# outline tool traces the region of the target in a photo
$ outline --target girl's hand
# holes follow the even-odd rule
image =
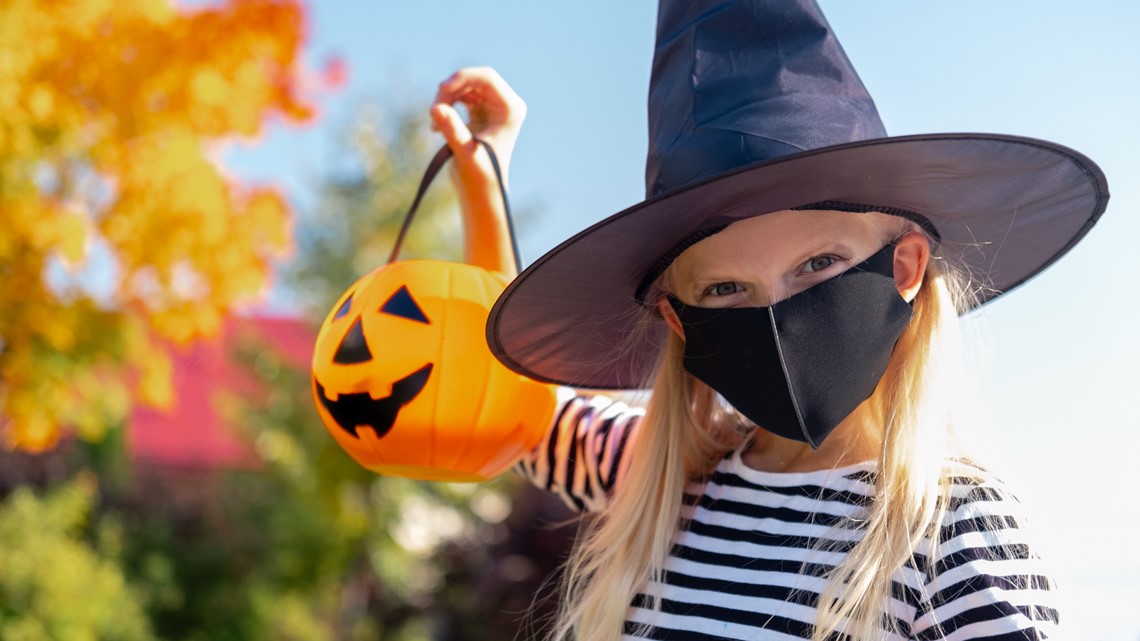
[[[462,69],[442,82],[430,110],[433,128],[441,133],[454,154],[451,175],[457,189],[466,232],[466,254],[468,262],[514,277],[516,270],[505,212],[492,165],[484,149],[474,139],[474,135],[489,143],[497,154],[505,185],[511,157],[526,111],[526,105],[495,70],[488,67]],[[465,124],[454,105],[461,102],[469,113],[469,122]]]

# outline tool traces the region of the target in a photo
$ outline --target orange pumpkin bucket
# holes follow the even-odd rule
[[[312,361],[313,392],[318,413],[333,438],[359,465],[381,474],[437,481],[483,481],[500,474],[541,441],[553,417],[556,389],[510,371],[492,356],[485,341],[485,326],[489,310],[509,280],[507,276],[474,265],[436,260],[396,261],[402,239],[426,188],[450,153],[445,146],[430,164],[388,263],[367,274],[349,288],[326,317],[317,338]]]

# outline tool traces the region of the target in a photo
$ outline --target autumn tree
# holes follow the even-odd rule
[[[183,343],[217,332],[223,315],[264,288],[271,260],[290,244],[288,207],[277,191],[234,184],[211,158],[228,138],[258,136],[269,117],[301,122],[312,115],[302,96],[302,69],[298,58],[305,25],[300,0],[231,0],[196,9],[180,9],[167,0],[14,0],[0,4],[0,207],[5,227],[0,236],[0,426],[5,446],[34,450],[50,447],[63,430],[74,429],[84,438],[95,438],[126,415],[132,398],[161,405],[171,397],[166,342]]]

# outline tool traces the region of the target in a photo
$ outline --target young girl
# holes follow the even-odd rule
[[[645,412],[599,397],[565,395],[551,434],[519,467],[535,483],[560,494],[573,507],[599,515],[569,561],[556,638],[753,639],[784,638],[920,639],[1041,638],[1057,635],[1059,615],[1051,578],[1036,556],[1018,502],[954,437],[963,379],[956,326],[960,314],[1023,283],[1068,250],[1103,212],[1108,193],[1100,169],[1078,153],[1044,141],[980,134],[887,138],[872,103],[813,2],[751,0],[702,9],[699,3],[666,0],[661,3],[650,96],[650,143],[646,201],[598,223],[536,261],[511,284],[490,315],[488,343],[505,365],[538,379],[581,388],[632,388],[652,385]],[[464,69],[441,83],[432,118],[456,154],[456,179],[468,220],[486,233],[504,233],[493,173],[471,130],[495,147],[505,168],[526,107],[491,69]],[[451,106],[458,101],[470,109],[470,129]]]

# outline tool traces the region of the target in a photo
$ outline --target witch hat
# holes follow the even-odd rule
[[[888,137],[873,103],[814,0],[731,0],[713,3],[688,0],[661,0],[649,96],[649,148],[646,176],[646,200],[601,221],[554,248],[521,273],[498,300],[489,317],[486,335],[492,352],[508,367],[538,380],[589,388],[634,388],[644,386],[668,331],[660,321],[652,328],[637,327],[646,305],[653,303],[652,281],[688,246],[740,219],[788,209],[874,211],[910,218],[926,230],[942,259],[969,275],[977,288],[975,307],[1014,289],[1055,262],[1086,234],[1106,208],[1108,193],[1104,174],[1089,158],[1062,145],[1025,137],[970,133]]]

